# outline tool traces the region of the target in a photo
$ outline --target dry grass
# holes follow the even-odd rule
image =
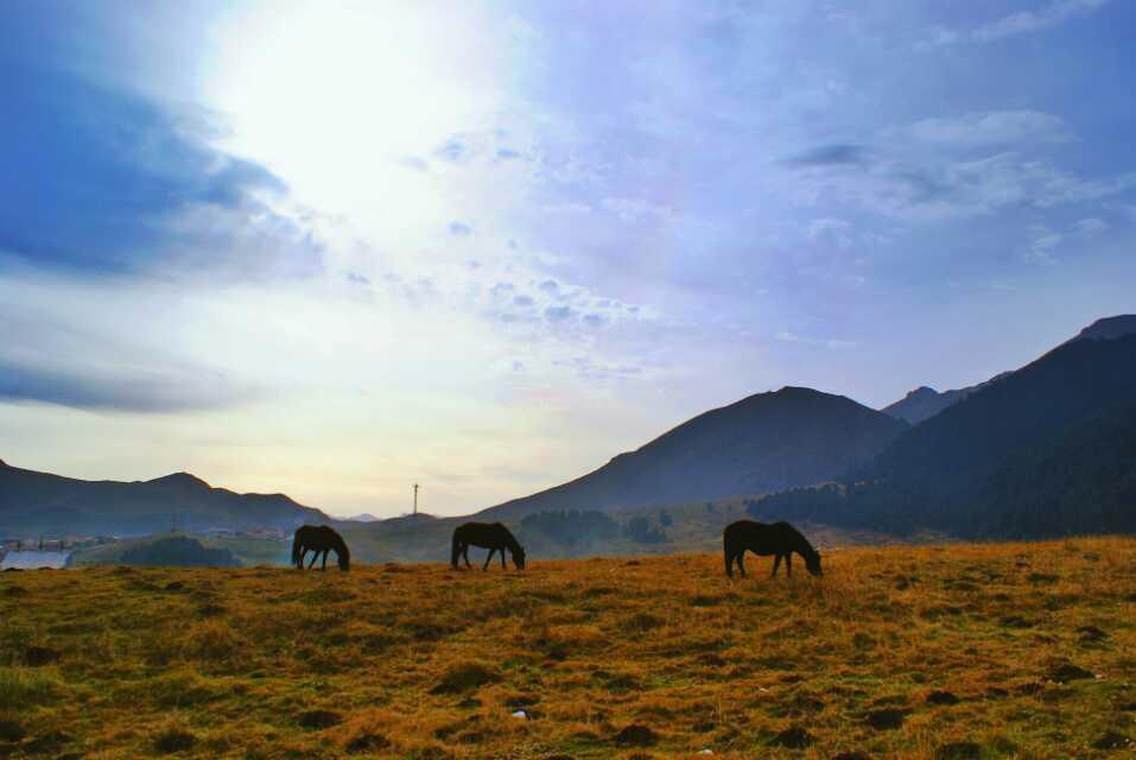
[[[749,558],[750,578],[728,581],[718,555],[533,562],[528,572],[455,572],[438,565],[360,567],[345,575],[276,569],[215,570],[97,569],[5,573],[0,580],[0,756],[136,757],[140,756],[502,758],[678,756],[827,758],[854,750],[876,758],[1124,756],[1124,739],[1136,737],[1136,539],[1096,538],[1048,543],[854,549],[829,553],[824,578],[767,579],[769,562]]]

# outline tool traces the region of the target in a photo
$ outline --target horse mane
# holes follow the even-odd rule
[[[776,524],[791,534],[794,541],[798,543],[800,548],[797,550],[804,556],[818,557],[819,553],[798,529],[787,522],[782,521]]]
[[[350,551],[343,537],[337,532],[330,528],[327,529],[331,532],[331,537],[334,544],[335,550],[342,560],[349,561],[350,557]]]
[[[498,522],[494,524],[502,531],[507,546],[511,553],[515,554],[522,549],[519,543],[511,532],[503,523]]]

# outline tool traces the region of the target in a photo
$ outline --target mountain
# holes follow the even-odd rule
[[[754,513],[804,516],[889,530],[909,531],[929,528],[966,536],[1030,537],[1089,532],[1136,530],[1136,457],[1130,456],[1136,431],[1136,333],[1113,331],[1114,322],[1106,320],[1095,325],[1026,366],[984,386],[896,438],[871,463],[849,474],[840,487],[778,495],[756,505]]]
[[[28,536],[32,535],[89,534],[140,535],[168,530],[176,514],[178,528],[195,531],[219,528],[234,530],[271,529],[289,530],[306,521],[328,522],[329,518],[319,510],[303,506],[282,494],[240,494],[212,486],[187,472],[176,473],[144,482],[84,481],[0,464],[0,535]]]
[[[1069,342],[1085,340],[1109,340],[1136,334],[1136,315],[1120,315],[1111,317],[1099,319],[1084,329]]]
[[[786,387],[774,392],[757,394],[695,417],[634,451],[618,455],[601,468],[568,483],[485,510],[481,515],[501,519],[550,510],[616,510],[649,505],[672,504],[757,494],[826,481],[868,461],[907,428],[907,424],[841,396],[827,394],[807,388]]]
[[[922,386],[907,393],[904,398],[885,407],[880,411],[897,419],[901,419],[912,425],[916,425],[932,417],[990,383],[995,382],[1009,373],[1002,373],[986,381],[969,387],[939,392],[928,386]]]
[[[962,395],[962,390],[952,390],[941,393],[928,386],[921,386],[905,394],[904,398],[885,407],[880,411],[897,419],[901,419],[913,425],[937,414],[960,399]]]

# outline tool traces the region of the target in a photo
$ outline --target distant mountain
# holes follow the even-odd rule
[[[601,468],[568,483],[485,510],[482,516],[515,517],[547,510],[617,510],[648,505],[671,504],[757,494],[825,481],[868,461],[907,428],[906,424],[848,399],[806,388],[786,387],[774,392],[757,394],[693,418],[632,452],[620,454]]]
[[[168,530],[175,515],[178,527],[191,532],[219,528],[236,530],[259,529],[290,529],[304,522],[326,522],[330,520],[322,511],[301,505],[282,494],[238,494],[226,489],[216,488],[188,473],[176,473],[144,482],[85,481],[0,464],[0,535],[27,536],[31,535],[88,534],[140,535]]]
[[[966,536],[1028,537],[1111,530],[1136,531],[1136,457],[1130,455],[1136,435],[1136,334],[1113,331],[1111,320],[1103,320],[1030,364],[988,384],[901,435],[867,465],[852,473],[841,487],[779,495],[758,504],[753,511],[766,515],[797,515],[888,530],[908,531],[929,528]]]
[[[904,398],[885,407],[880,411],[897,419],[901,419],[913,425],[937,414],[960,399],[963,394],[963,390],[951,390],[941,393],[928,386],[922,386],[907,393]]]
[[[342,519],[349,522],[376,522],[384,519],[369,513],[361,513],[356,515],[345,518]]]
[[[940,392],[928,386],[922,386],[907,393],[904,398],[885,407],[880,411],[897,419],[901,419],[912,425],[916,425],[932,417],[990,383],[994,382],[1010,373],[1002,373],[982,383],[967,387]]]

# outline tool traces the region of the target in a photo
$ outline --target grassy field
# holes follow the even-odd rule
[[[527,571],[455,572],[442,565],[377,565],[320,574],[278,568],[177,570],[108,568],[0,574],[0,757],[312,757],[499,758],[766,757],[1056,758],[1130,755],[1136,729],[1136,539],[1099,538],[1048,543],[859,548],[829,552],[823,578],[768,579],[769,561],[749,558],[750,578],[727,580],[718,555],[543,562],[533,557]]]

